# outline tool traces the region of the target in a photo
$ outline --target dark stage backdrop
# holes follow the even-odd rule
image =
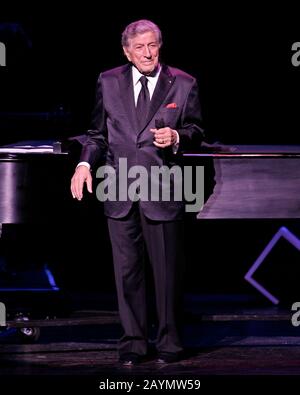
[[[193,74],[199,80],[205,126],[209,142],[219,141],[226,144],[300,144],[298,123],[300,80],[300,68],[292,64],[292,45],[300,40],[296,10],[287,6],[278,8],[273,5],[263,10],[261,5],[243,4],[236,6],[211,4],[210,10],[200,2],[196,10],[186,1],[179,5],[165,3],[166,10],[161,11],[158,3],[150,3],[147,10],[127,5],[122,8],[116,3],[106,5],[110,10],[102,11],[85,3],[77,7],[73,5],[63,11],[55,4],[24,12],[19,8],[7,13],[0,9],[0,41],[6,45],[6,67],[0,67],[0,145],[21,140],[59,138],[83,134],[88,127],[93,104],[96,80],[100,72],[125,63],[119,38],[126,24],[141,18],[151,19],[162,28],[164,43],[161,56],[165,62]],[[257,292],[245,283],[243,276],[281,225],[287,226],[298,236],[298,223],[241,221],[193,222],[187,226],[188,282],[189,290],[203,292]],[[37,244],[43,253],[47,251],[60,280],[70,286],[92,288],[114,287],[110,249],[104,220],[91,209],[92,215],[88,212],[89,200],[74,208],[71,219],[49,233],[49,237],[40,231]],[[26,230],[27,237],[21,237],[25,246],[33,240],[32,235]],[[91,247],[88,251],[74,248],[85,244]],[[68,186],[73,168],[65,179]],[[289,279],[283,289],[291,288]],[[96,256],[93,246],[99,252]]]
[[[180,7],[167,3],[165,11],[159,10],[156,3],[147,10],[131,6],[122,7],[108,4],[108,11],[100,11],[88,6],[74,7],[63,11],[55,7],[23,12],[19,9],[0,15],[1,28],[0,41],[5,42],[7,50],[7,67],[0,67],[1,101],[0,111],[50,112],[55,115],[58,110],[68,113],[72,123],[66,130],[52,128],[52,133],[45,124],[39,125],[41,139],[66,133],[70,135],[82,134],[88,126],[94,96],[95,82],[100,71],[125,63],[120,44],[120,35],[126,24],[136,19],[145,18],[151,19],[161,26],[164,42],[162,57],[165,62],[183,69],[197,77],[200,85],[204,118],[209,140],[232,144],[299,144],[298,117],[300,78],[300,68],[292,65],[292,44],[300,39],[300,35],[297,31],[296,12],[291,8],[278,8],[273,5],[265,9],[257,5],[222,6],[212,5],[208,10],[201,2],[196,10],[185,1]],[[2,122],[1,139],[8,140],[14,137],[13,133],[8,137]],[[3,26],[6,21],[16,25],[8,33]],[[30,138],[30,128],[24,124],[24,139]]]

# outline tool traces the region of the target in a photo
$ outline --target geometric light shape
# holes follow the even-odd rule
[[[259,283],[253,278],[253,275],[260,266],[276,244],[281,238],[285,239],[297,249],[300,251],[300,240],[291,232],[285,227],[281,227],[273,237],[262,252],[254,263],[244,277],[245,279],[274,304],[279,304],[279,299],[273,295]]]

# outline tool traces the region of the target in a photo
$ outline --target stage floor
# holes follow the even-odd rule
[[[116,310],[100,311],[104,318],[103,324],[98,323],[80,325],[42,326],[39,339],[35,343],[27,344],[18,338],[16,328],[2,330],[0,338],[0,378],[12,385],[39,383],[60,384],[64,379],[71,385],[90,385],[94,388],[98,382],[108,380],[114,381],[126,378],[131,380],[187,378],[206,380],[210,383],[217,378],[214,384],[220,384],[218,380],[228,379],[241,380],[243,384],[258,378],[272,378],[297,379],[300,375],[300,333],[298,327],[293,326],[289,317],[289,309],[265,304],[261,300],[259,305],[253,299],[238,295],[224,295],[222,301],[215,295],[186,295],[185,319],[183,331],[183,337],[186,349],[185,358],[179,362],[161,366],[156,364],[154,351],[155,321],[150,327],[150,349],[152,353],[147,361],[131,368],[126,368],[118,363],[117,341],[121,334]],[[85,307],[86,301],[90,306],[92,302],[77,295],[80,307]],[[111,322],[105,321],[105,317],[114,317]],[[106,305],[108,299],[106,294],[102,302]],[[97,304],[94,296],[93,302]]]

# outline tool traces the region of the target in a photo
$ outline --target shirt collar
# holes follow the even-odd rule
[[[139,72],[139,71],[133,64],[132,67],[132,71],[133,81],[133,85],[136,86],[143,74]],[[158,65],[158,69],[155,75],[156,76],[146,76],[148,80],[148,81],[152,86],[152,84],[156,84],[157,81],[161,71],[161,65]]]

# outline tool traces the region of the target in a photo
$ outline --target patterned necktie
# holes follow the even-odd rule
[[[142,76],[139,81],[141,82],[142,87],[139,94],[136,107],[136,111],[139,128],[141,129],[145,122],[149,111],[150,99],[149,91],[147,86],[148,80],[146,76]]]

